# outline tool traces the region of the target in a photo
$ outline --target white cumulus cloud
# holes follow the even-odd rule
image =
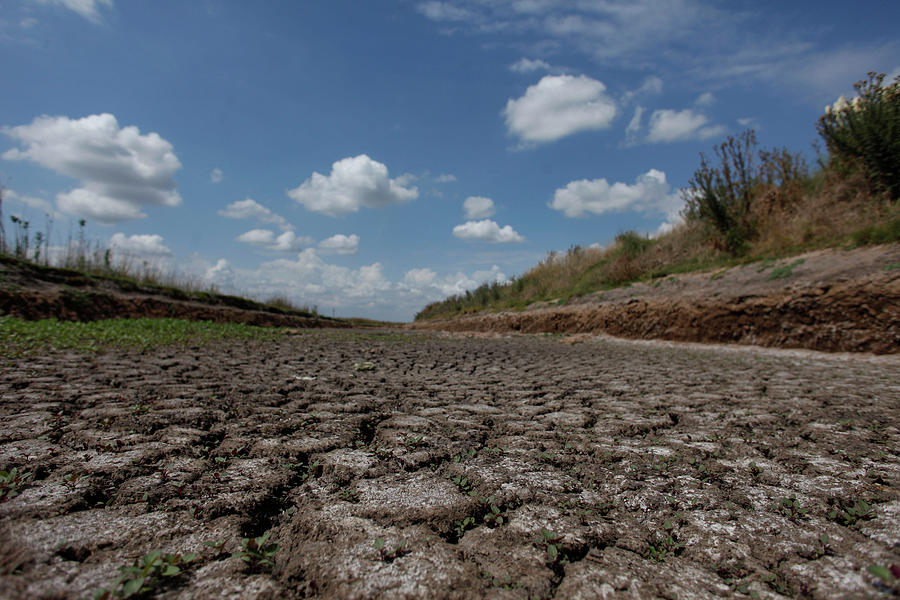
[[[359,236],[352,234],[348,236],[343,234],[336,234],[322,241],[318,245],[319,249],[330,253],[351,255],[358,253],[359,240]]]
[[[100,223],[109,225],[124,221],[138,219],[146,217],[137,204],[104,195],[87,188],[80,188],[65,192],[57,195],[57,205],[62,212],[82,216]]]
[[[649,121],[649,131],[647,137],[647,141],[652,143],[681,141],[691,139],[706,139],[724,134],[726,130],[722,125],[709,125],[709,118],[704,115],[688,109],[678,111],[667,109],[653,111]]]
[[[149,235],[136,235],[126,236],[122,233],[116,233],[110,238],[109,247],[117,254],[123,254],[133,256],[168,256],[172,255],[172,251],[164,245],[164,237],[155,234]]]
[[[705,92],[696,99],[694,103],[697,106],[707,106],[711,105],[715,103],[715,95],[711,92]]]
[[[323,259],[320,250],[307,247],[292,258],[281,258],[263,263],[254,268],[233,267],[225,258],[212,263],[195,254],[182,261],[184,272],[228,292],[263,299],[277,295],[289,298],[297,305],[317,306],[322,313],[330,315],[334,309],[338,316],[358,316],[394,320],[408,320],[427,303],[473,289],[486,282],[507,282],[507,277],[498,265],[472,272],[440,273],[426,267],[412,269],[394,282],[386,276],[383,265],[377,262],[354,269],[330,263]]]
[[[210,179],[212,183],[220,183],[224,178],[224,174],[222,170],[218,168],[214,168],[210,174]]]
[[[330,175],[323,175],[316,172],[299,186],[288,191],[288,196],[309,210],[332,216],[337,216],[358,211],[361,207],[378,208],[393,204],[410,201],[418,197],[418,187],[407,187],[411,178],[402,176],[394,179],[389,178],[387,166],[364,155],[345,158],[334,163]]]
[[[10,201],[21,204],[34,210],[42,212],[52,217],[57,217],[58,215],[50,202],[42,198],[25,195],[21,195],[11,189],[3,189],[3,202]]]
[[[544,77],[536,84],[527,88],[525,95],[517,99],[509,99],[503,113],[509,133],[514,134],[527,143],[540,143],[553,141],[581,131],[605,129],[609,127],[617,112],[615,102],[605,94],[606,87],[602,82],[585,76],[549,75]]]
[[[58,194],[57,201],[61,210],[91,218],[105,224],[144,217],[142,208],[148,206],[178,206],[183,201],[177,191],[173,175],[182,167],[171,144],[156,133],[141,134],[138,128],[133,126],[120,127],[114,115],[106,113],[77,119],[45,116],[37,117],[31,124],[2,129],[4,133],[25,147],[9,149],[2,157],[8,160],[29,160],[61,174],[80,180],[82,187]]]
[[[113,0],[37,0],[40,4],[60,6],[66,8],[75,12],[86,19],[98,23],[101,19],[99,8],[104,7],[109,8],[113,8]]]
[[[251,245],[268,251],[279,252],[291,252],[314,243],[311,237],[303,236],[298,236],[292,231],[286,231],[277,236],[274,231],[263,229],[253,229],[238,236],[237,241]]]
[[[204,276],[204,280],[214,285],[220,286],[223,290],[232,291],[234,290],[235,273],[229,262],[223,258],[219,258],[215,265],[211,266],[205,270]]]
[[[410,269],[404,276],[404,284],[418,288],[426,287],[430,285],[435,281],[437,274],[432,270],[428,268]]]
[[[504,283],[508,281],[507,277],[497,265],[493,265],[489,270],[478,270],[469,275],[462,272],[452,273],[440,276],[430,268],[418,268],[407,271],[402,282],[398,286],[412,298],[421,297],[423,302],[429,302],[443,299],[451,295],[462,294],[483,284],[493,282]]]
[[[623,103],[627,103],[637,97],[643,97],[651,95],[657,95],[661,93],[663,89],[663,80],[656,76],[649,76],[644,80],[639,88],[624,93],[622,99]]]
[[[240,201],[236,201],[230,204],[225,209],[217,211],[219,214],[228,218],[237,219],[245,219],[254,218],[263,223],[275,224],[285,231],[293,230],[294,228],[286,219],[250,198]]]
[[[529,59],[523,57],[514,63],[509,67],[511,71],[519,73],[528,73],[541,70],[548,71],[552,68],[550,64],[543,60],[539,59]]]
[[[355,270],[324,262],[313,248],[308,248],[299,253],[296,260],[281,259],[261,264],[257,274],[268,286],[274,286],[274,291],[290,290],[289,296],[304,297],[309,301],[334,303],[339,305],[352,304],[361,300],[376,301],[383,297],[394,285],[384,276],[382,264],[377,262]]]
[[[508,243],[523,242],[525,238],[516,232],[511,226],[507,225],[501,228],[495,221],[485,219],[478,221],[469,221],[464,224],[458,225],[453,228],[453,235],[464,240],[472,240],[496,243]]]
[[[463,206],[466,218],[471,220],[480,219],[485,219],[493,216],[495,212],[495,208],[493,200],[487,197],[471,196],[464,201]]]
[[[416,10],[428,18],[434,21],[463,21],[471,18],[472,14],[468,10],[456,6],[449,2],[444,2],[436,0],[428,0],[430,1],[420,3],[416,6]]]
[[[611,212],[637,211],[647,213],[661,213],[668,216],[673,209],[676,214],[680,205],[680,197],[676,194],[670,194],[671,187],[668,183],[664,172],[651,168],[649,171],[637,177],[635,183],[630,185],[619,181],[611,185],[606,179],[572,181],[564,188],[557,189],[550,207],[563,213],[568,217],[582,217],[590,213],[598,215]]]

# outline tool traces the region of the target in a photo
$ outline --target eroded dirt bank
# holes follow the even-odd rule
[[[0,565],[21,565],[0,579],[3,598],[83,598],[117,578],[120,568],[156,549],[168,553],[197,552],[200,557],[154,592],[161,598],[543,598],[888,597],[867,566],[900,564],[900,365],[896,356],[873,357],[737,348],[690,348],[601,339],[566,345],[560,337],[458,338],[425,334],[311,330],[276,344],[241,343],[186,353],[45,356],[5,364],[0,373],[0,469],[34,473],[0,508]],[[271,571],[233,557],[243,537],[268,533],[279,545]]]
[[[846,251],[819,251],[780,261],[757,263],[712,272],[674,276],[605,292],[558,306],[545,303],[520,312],[485,313],[448,320],[417,322],[409,326],[415,329],[458,331],[548,333],[601,333],[628,338],[733,343],[827,351],[849,351],[881,353],[900,353],[900,244]]]

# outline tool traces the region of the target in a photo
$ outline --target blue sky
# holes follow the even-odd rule
[[[762,147],[783,146],[812,155],[816,119],[869,70],[900,74],[900,2],[742,2],[579,0],[238,1],[234,0],[0,0],[0,178],[6,232],[11,214],[29,220],[37,231],[53,218],[53,244],[62,245],[77,219],[87,219],[87,237],[127,255],[237,293],[265,299],[278,294],[336,315],[408,320],[427,303],[489,281],[521,274],[553,250],[607,243],[628,228],[653,235],[677,221],[682,189],[705,152],[727,135],[754,127]]]

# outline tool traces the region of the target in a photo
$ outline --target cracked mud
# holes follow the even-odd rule
[[[300,332],[276,344],[238,343],[183,352],[64,354],[8,361],[0,372],[0,469],[31,473],[0,505],[0,596],[14,598],[86,598],[115,581],[122,567],[154,550],[199,556],[148,594],[164,598],[528,598],[885,597],[892,592],[866,569],[900,563],[900,366],[898,358],[527,336],[479,339],[424,334],[317,330]],[[269,567],[236,558],[242,540],[267,534],[279,547]]]

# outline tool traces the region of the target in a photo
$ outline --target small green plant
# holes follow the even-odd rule
[[[793,592],[790,586],[780,577],[772,573],[768,573],[760,576],[760,580],[775,592],[784,596],[793,596]]]
[[[666,519],[663,524],[664,534],[656,539],[654,543],[650,544],[650,558],[659,562],[663,562],[667,556],[680,554],[683,550],[685,545],[677,540],[674,533],[675,523],[672,519]]]
[[[669,470],[669,468],[678,462],[678,457],[674,455],[667,456],[662,456],[658,458],[658,461],[654,459],[653,466],[653,470],[660,472],[665,472]]]
[[[305,482],[306,481],[313,479],[319,476],[322,472],[322,466],[318,461],[314,461],[308,464],[305,468],[305,470],[300,479]]]
[[[476,492],[472,489],[472,485],[466,477],[460,475],[451,477],[451,481],[457,486],[461,493],[470,496],[475,496]]]
[[[469,516],[461,520],[455,521],[455,530],[456,538],[458,539],[462,538],[466,530],[470,529],[475,527],[476,522],[474,517]]]
[[[385,538],[381,537],[375,539],[374,546],[378,554],[379,560],[387,562],[391,562],[409,552],[405,549],[405,541],[402,541],[391,550],[387,549]]]
[[[20,491],[32,477],[33,473],[20,473],[17,468],[13,468],[8,471],[0,471],[0,503],[4,502],[18,495]]]
[[[550,464],[555,464],[559,458],[553,453],[548,451],[544,451],[538,456],[541,460]]]
[[[544,546],[546,551],[548,564],[553,564],[561,560],[561,550],[559,542],[563,539],[563,535],[544,528],[541,528],[541,537],[538,541],[538,544]]]
[[[218,540],[209,541],[202,543],[206,546],[210,548],[213,552],[213,557],[217,557],[224,554],[224,548],[227,542],[227,538],[222,538]]]
[[[505,511],[495,504],[493,495],[481,500],[487,509],[483,519],[485,523],[492,527],[502,525],[508,518]]]
[[[249,565],[251,572],[256,572],[271,569],[274,565],[273,558],[279,548],[278,543],[267,543],[272,532],[267,532],[262,536],[254,538],[243,538],[241,544],[241,550],[231,556],[239,558]]]
[[[818,539],[819,545],[815,548],[811,557],[814,560],[821,558],[827,555],[833,555],[833,550],[830,544],[830,537],[826,534],[822,533]]]
[[[355,489],[345,488],[339,494],[340,500],[345,501],[351,503],[355,503],[359,501],[359,493]]]
[[[860,521],[869,520],[875,517],[874,507],[868,502],[862,499],[857,499],[851,504],[841,506],[839,505],[828,513],[829,519],[847,527],[855,527]]]
[[[458,463],[467,458],[471,459],[477,456],[478,451],[474,449],[470,449],[465,452],[461,454],[454,455],[451,462]]]
[[[112,585],[110,589],[102,588],[93,595],[94,600],[107,600],[111,598],[128,598],[144,596],[158,590],[181,574],[183,566],[193,561],[198,556],[194,554],[164,554],[159,551],[155,550],[136,560],[133,565],[120,568],[120,576]]]
[[[802,507],[794,494],[789,498],[784,498],[779,505],[777,512],[782,515],[790,519],[795,520],[803,518],[810,510]]]
[[[710,470],[710,464],[714,464],[711,462],[705,462],[699,459],[691,457],[687,460],[688,464],[696,468],[697,472],[697,477],[702,481],[706,482],[714,478],[714,477]]]
[[[773,267],[775,263],[775,258],[766,258],[760,262],[760,264],[756,272],[761,273],[768,269]]]
[[[487,572],[483,572],[482,577],[489,582],[491,586],[500,588],[511,591],[514,590],[519,589],[522,585],[520,581],[515,581],[508,575],[502,578],[503,579],[493,576]]]
[[[417,428],[413,428],[412,433],[406,435],[402,443],[407,449],[414,449],[425,445],[424,438],[425,438],[424,434],[418,433]]]
[[[369,361],[364,361],[362,362],[358,362],[353,364],[354,370],[359,371],[374,371],[376,367],[374,363]]]
[[[879,579],[879,585],[884,588],[885,592],[893,593],[895,595],[900,595],[900,565],[893,564],[888,567],[877,565],[872,565],[867,567],[867,571]]]
[[[773,269],[768,278],[770,280],[776,280],[790,277],[792,275],[794,268],[805,262],[805,259],[800,258],[789,264],[780,266]]]
[[[742,581],[733,581],[729,583],[734,592],[744,595],[751,597],[749,598],[759,599],[760,597],[758,592],[750,589],[751,580],[746,580]]]
[[[758,477],[762,473],[763,469],[756,464],[755,462],[751,462],[748,468],[749,473],[754,477]]]
[[[80,473],[75,472],[67,474],[63,478],[63,482],[65,486],[71,490],[75,489],[82,476]]]

